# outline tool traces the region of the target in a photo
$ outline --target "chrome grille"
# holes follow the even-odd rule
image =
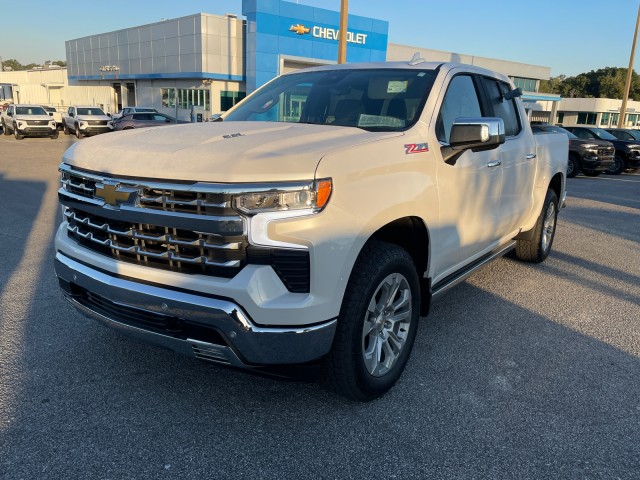
[[[159,189],[155,188],[143,188],[139,197],[140,206],[147,208],[156,209],[167,211],[198,214],[203,215],[223,215],[231,209],[231,201],[230,197],[214,193]]]
[[[615,151],[613,147],[601,147],[599,148],[598,149],[598,155],[601,156],[613,156]]]
[[[105,126],[107,125],[107,121],[103,120],[90,120],[87,122],[89,125],[96,126]]]
[[[245,255],[246,245],[243,237],[227,238],[222,236],[148,224],[133,224],[97,216],[88,213],[67,208],[64,214],[68,223],[67,228],[69,236],[89,248],[124,261],[161,267],[186,273],[206,273],[227,276],[233,275],[243,266]]]
[[[41,126],[48,125],[49,121],[47,120],[27,120],[26,122],[28,126]]]

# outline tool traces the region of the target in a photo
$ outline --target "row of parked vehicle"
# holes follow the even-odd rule
[[[595,127],[580,126],[532,125],[533,133],[566,133],[569,138],[569,154],[567,172],[568,179],[574,177],[580,172],[587,176],[597,176],[603,173],[616,175],[626,171],[631,173],[640,167],[640,130],[609,128],[604,129]]]
[[[88,136],[114,131],[148,127],[187,122],[179,121],[152,108],[134,107],[126,107],[116,114],[108,116],[100,107],[92,106],[70,106],[64,114],[53,107],[23,104],[10,104],[0,113],[0,121],[4,135],[14,135],[18,141],[26,137],[48,137],[52,139],[58,138],[60,129],[67,135],[74,134],[78,139]]]

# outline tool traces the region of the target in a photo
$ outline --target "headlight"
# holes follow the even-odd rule
[[[598,145],[596,144],[585,144],[584,143],[583,148],[588,149],[597,149],[598,147]]]
[[[630,144],[626,146],[630,149],[640,149],[640,145],[636,144]]]
[[[254,215],[261,213],[274,212],[283,212],[297,210],[309,210],[311,213],[318,212],[326,206],[330,197],[332,189],[332,179],[321,179],[303,186],[298,186],[291,190],[285,187],[276,186],[272,189],[258,192],[253,192],[236,195],[233,199],[233,204],[235,209],[245,214]]]

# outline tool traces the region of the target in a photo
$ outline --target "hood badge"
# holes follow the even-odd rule
[[[226,139],[234,138],[239,137],[244,135],[240,133],[231,133],[233,134],[229,134],[223,135],[223,138]]]

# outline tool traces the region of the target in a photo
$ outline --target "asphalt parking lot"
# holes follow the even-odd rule
[[[329,394],[313,383],[274,380],[202,363],[126,338],[78,315],[61,299],[53,272],[53,235],[61,217],[56,196],[58,181],[57,169],[63,150],[77,140],[61,135],[58,140],[0,138],[0,457],[0,479],[124,478],[519,478],[638,479],[640,471],[640,174],[588,178],[581,175],[568,181],[568,207],[561,212],[554,248],[547,262],[539,265],[522,264],[508,257],[497,261],[445,295],[422,321],[411,360],[401,380],[387,396],[368,404],[356,404]]]

